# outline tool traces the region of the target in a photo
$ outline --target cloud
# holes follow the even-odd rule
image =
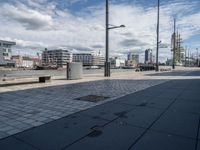
[[[40,12],[33,10],[32,10],[27,7],[23,5],[17,6],[19,7],[8,4],[6,4],[1,7],[2,13],[8,20],[13,22],[14,23],[13,21],[15,21],[23,26],[28,30],[34,30],[43,29],[45,28],[53,25],[52,17],[48,15],[40,13]]]
[[[79,52],[77,51],[81,52],[79,51],[84,52],[89,52],[93,51],[93,49],[89,47],[80,45],[75,45],[77,46],[73,45],[61,45],[63,46],[51,47],[50,49],[62,48],[67,49],[72,51],[76,51]]]
[[[74,5],[85,2],[78,0],[67,1],[61,0],[57,1],[39,0],[18,0],[18,2],[9,3],[7,2],[1,3],[0,8],[1,13],[0,16],[0,31],[2,39],[7,37],[12,40],[17,40],[18,45],[15,49],[27,49],[29,52],[34,50],[34,46],[42,49],[45,47],[53,48],[60,47],[66,47],[70,49],[75,49],[81,52],[84,51],[105,51],[105,12],[104,3],[97,6],[94,5],[86,7],[80,11],[75,13],[70,8]],[[156,6],[144,7],[140,5],[129,5],[131,4],[120,2],[122,3],[110,3],[110,24],[119,25],[123,24],[127,27],[110,31],[110,56],[121,56],[126,54],[131,51],[140,53],[144,53],[144,50],[148,48],[152,48],[155,54],[156,42],[156,26],[157,10]],[[189,1],[173,1],[175,2],[165,3],[161,4],[160,19],[160,39],[162,42],[160,49],[160,54],[162,57],[162,61],[171,57],[170,47],[169,46],[171,42],[171,35],[173,31],[173,20],[174,16],[177,16],[177,25],[184,40],[188,40],[195,35],[200,34],[200,11],[195,11],[197,8],[197,3]],[[62,6],[59,4],[62,2]],[[61,7],[66,6],[65,8]]]
[[[126,33],[122,33],[120,34],[126,37],[132,37],[134,35],[130,32],[124,32]]]
[[[97,48],[101,49],[104,48],[104,45],[102,44],[95,44],[97,45],[92,45],[92,48],[96,48],[99,49]]]
[[[124,47],[133,47],[140,46],[144,46],[148,45],[148,44],[136,39],[126,39],[121,42],[119,43]]]
[[[159,46],[159,48],[169,48],[171,45],[167,43],[160,43]]]

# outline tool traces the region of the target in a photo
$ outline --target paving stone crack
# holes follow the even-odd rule
[[[153,123],[147,128],[146,129],[134,142],[135,143],[131,144],[129,148],[127,149],[129,150],[133,147],[134,147],[135,144],[144,136],[155,123],[166,113],[169,109],[176,101],[179,95],[181,95],[183,91],[179,93],[176,97],[172,103],[171,101],[171,104],[159,115],[155,121],[153,121]]]
[[[196,137],[195,150],[198,150],[198,146],[199,140],[198,140],[200,128],[200,118],[199,116],[199,121],[197,134]]]

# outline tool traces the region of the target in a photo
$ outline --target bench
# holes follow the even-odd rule
[[[51,76],[42,76],[40,77],[39,78],[39,82],[42,83],[50,82],[51,78]]]

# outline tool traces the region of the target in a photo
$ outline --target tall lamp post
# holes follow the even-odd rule
[[[187,61],[186,63],[187,59],[187,46],[185,49],[185,68],[187,65]]]
[[[188,67],[190,67],[190,49],[188,49]]]
[[[158,4],[157,17],[157,44],[156,57],[156,70],[154,71],[159,71],[159,64],[158,60],[159,50],[159,42],[160,44],[159,39],[159,26],[160,12],[160,0],[158,0]]]
[[[199,67],[199,57],[198,48],[196,48],[197,52],[197,67]]]
[[[174,17],[174,34],[172,35],[174,35],[173,39],[174,37],[173,42],[174,42],[173,45],[173,61],[172,68],[175,69],[175,58],[176,44],[176,20]]]
[[[110,69],[109,54],[109,30],[119,28],[125,27],[125,25],[115,26],[112,25],[110,28],[109,21],[109,0],[106,0],[106,42],[105,49],[106,47],[105,57],[106,59],[104,67],[105,71],[104,69],[104,76],[106,77],[110,77]]]

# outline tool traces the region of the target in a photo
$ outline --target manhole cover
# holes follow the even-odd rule
[[[74,99],[76,100],[87,101],[92,102],[96,102],[103,101],[109,98],[109,97],[94,95],[89,95],[82,97]]]

